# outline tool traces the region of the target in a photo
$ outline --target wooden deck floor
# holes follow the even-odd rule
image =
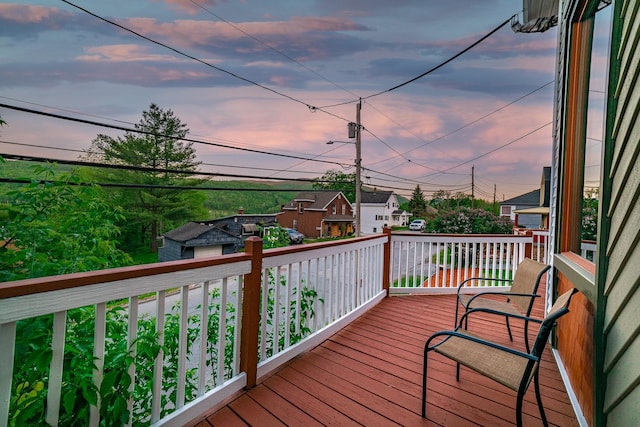
[[[220,426],[303,426],[307,427],[327,425],[342,426],[429,426],[433,425],[452,426],[509,426],[515,424],[515,393],[463,367],[460,382],[455,381],[455,366],[451,361],[437,354],[430,355],[428,377],[427,410],[428,420],[420,417],[420,404],[423,347],[427,337],[435,331],[452,328],[454,315],[455,295],[433,296],[396,296],[387,298],[360,318],[319,346],[292,361],[256,387],[199,423],[197,427]],[[577,422],[551,352],[547,349],[540,371],[542,399],[550,426],[578,426]],[[503,320],[494,317],[471,321],[468,328],[497,342],[509,343]],[[534,426],[541,425],[532,384],[525,397],[523,424]],[[524,349],[522,325],[512,325],[515,340],[511,345]],[[533,311],[539,316],[542,312],[542,298]]]

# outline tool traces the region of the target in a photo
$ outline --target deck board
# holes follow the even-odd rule
[[[420,416],[421,381],[424,343],[433,332],[453,328],[456,299],[454,295],[439,295],[423,296],[412,295],[386,298],[362,316],[315,348],[291,361],[256,387],[200,422],[202,426],[271,426],[282,425],[310,427],[324,425],[347,426],[468,426],[477,425],[510,426],[515,423],[515,392],[463,367],[460,381],[455,381],[455,363],[437,354],[429,355],[427,406],[427,420]],[[577,421],[551,352],[547,349],[540,367],[541,394],[549,423],[556,426],[578,426]],[[509,342],[504,319],[496,316],[479,316],[469,322],[469,329],[492,340],[524,350],[522,323],[512,322],[513,342]],[[523,403],[523,421],[526,426],[541,425],[532,384]],[[542,298],[536,302],[534,314],[542,314]],[[534,337],[538,325],[530,325],[530,338]]]

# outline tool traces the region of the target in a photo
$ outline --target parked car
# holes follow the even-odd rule
[[[410,222],[409,226],[409,230],[416,231],[424,231],[424,230],[426,226],[426,221],[422,219],[417,219]]]
[[[285,228],[289,236],[289,239],[292,244],[295,244],[302,243],[305,237],[303,234],[294,229],[290,228]]]

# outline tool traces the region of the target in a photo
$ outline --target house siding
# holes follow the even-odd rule
[[[614,43],[611,55],[612,66],[615,89],[608,113],[614,115],[610,132],[611,165],[607,166],[611,189],[611,194],[606,211],[609,227],[609,235],[606,245],[606,259],[608,263],[602,298],[605,304],[603,324],[604,340],[604,362],[602,373],[606,387],[602,408],[607,426],[623,426],[638,425],[640,418],[640,372],[638,362],[640,355],[640,262],[640,199],[640,122],[637,117],[640,112],[640,51],[638,47],[640,35],[640,0],[627,0],[615,5],[614,16]]]

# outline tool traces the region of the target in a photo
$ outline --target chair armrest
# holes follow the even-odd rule
[[[457,328],[461,328],[463,320],[467,317],[473,313],[481,312],[509,317],[528,321],[541,324],[543,321],[540,319],[527,316],[504,312],[496,310],[485,308],[474,308],[464,313],[461,318],[458,324]]]
[[[528,353],[523,352],[516,349],[498,344],[478,337],[465,334],[452,330],[454,331],[439,331],[430,336],[425,345],[425,350],[432,349],[436,347],[451,337],[455,337],[474,342],[512,354],[531,360],[537,361],[538,358]],[[439,337],[447,337],[432,346],[430,344],[432,340]]]
[[[467,302],[466,307],[474,300],[479,297],[489,295],[493,295],[504,296],[508,298],[515,296],[529,297],[534,298],[540,296],[536,294],[517,293],[494,291],[483,291],[485,292],[480,292],[472,296]]]
[[[467,282],[474,280],[487,280],[503,282],[511,282],[514,280],[512,279],[505,279],[486,277],[472,277],[464,280],[458,285],[457,292],[459,294],[461,289],[462,289]]]

